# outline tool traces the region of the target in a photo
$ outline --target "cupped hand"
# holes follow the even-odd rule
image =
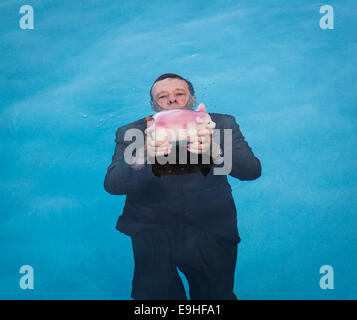
[[[210,149],[212,141],[212,129],[210,128],[206,128],[204,129],[198,130],[197,135],[191,135],[187,137],[188,145],[187,149],[192,153],[203,154],[201,153],[206,153],[210,152]]]
[[[145,146],[147,154],[152,157],[168,155],[171,152],[173,145],[168,141],[168,137],[166,140],[156,140],[152,138],[151,133],[156,129],[152,126],[145,129],[146,138],[145,139]]]

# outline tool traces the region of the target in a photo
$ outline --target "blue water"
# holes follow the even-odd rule
[[[133,272],[133,258],[130,238],[114,230],[116,220],[122,211],[125,196],[111,196],[104,191],[103,180],[113,152],[116,128],[150,114],[149,89],[154,79],[162,73],[175,72],[187,78],[194,84],[198,101],[205,103],[209,112],[228,113],[235,116],[243,134],[262,164],[263,174],[258,180],[244,182],[229,177],[238,211],[238,225],[242,241],[239,245],[235,289],[240,299],[357,299],[357,202],[356,198],[357,174],[357,81],[357,5],[355,1],[328,1],[335,13],[334,30],[322,30],[319,26],[321,3],[308,1],[156,1],[83,1],[31,1],[34,11],[34,30],[21,30],[19,25],[21,1],[7,0],[0,3],[0,151],[0,299],[129,299]],[[22,290],[19,285],[21,265],[31,265],[34,270],[34,290]],[[322,290],[319,285],[321,265],[331,265],[334,270],[334,290]]]

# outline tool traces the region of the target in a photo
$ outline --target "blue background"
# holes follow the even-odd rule
[[[150,114],[149,89],[156,77],[167,72],[177,73],[189,79],[196,89],[198,102],[204,102],[209,112],[227,113],[235,116],[243,134],[262,164],[263,172],[259,180],[244,182],[229,177],[238,210],[238,225],[242,239],[238,250],[235,289],[240,299],[357,299],[357,217],[356,213],[357,155],[356,122],[357,6],[355,1],[329,1],[335,12],[335,30],[322,30],[319,26],[321,3],[312,1],[157,1],[83,1],[24,1],[9,0],[0,2],[0,151],[0,299],[130,299],[133,259],[130,238],[115,230],[115,223],[122,210],[125,196],[111,196],[104,191],[103,180],[113,152],[116,128]],[[35,17],[35,30],[21,30],[19,8],[24,4],[33,5]],[[24,264],[32,265],[35,273],[35,290],[21,290],[19,269]],[[334,267],[334,290],[322,290],[319,285],[321,265]]]

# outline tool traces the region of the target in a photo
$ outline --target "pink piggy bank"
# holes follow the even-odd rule
[[[212,121],[210,116],[206,111],[204,104],[200,104],[196,110],[177,109],[161,111],[150,117],[146,118],[148,127],[152,128],[155,130],[150,130],[152,139],[162,141],[168,139],[169,142],[174,142],[184,140],[189,136],[197,135],[198,130],[205,129],[215,128],[216,124]]]

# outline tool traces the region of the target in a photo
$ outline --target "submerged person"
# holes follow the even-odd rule
[[[132,163],[128,164],[124,158],[124,153],[130,141],[124,141],[124,135],[127,130],[135,128],[141,130],[145,135],[145,154],[151,157],[156,157],[169,154],[172,150],[172,143],[154,140],[148,132],[146,117],[119,128],[116,133],[116,147],[104,181],[105,190],[114,195],[127,195],[123,212],[119,218],[116,226],[119,231],[131,237],[135,264],[131,295],[133,299],[187,300],[182,281],[178,273],[177,268],[186,276],[189,286],[189,294],[191,299],[233,300],[237,298],[233,291],[237,254],[237,246],[241,239],[238,232],[236,208],[227,175],[215,175],[212,168],[222,166],[222,155],[226,153],[226,145],[222,143],[214,144],[211,131],[203,130],[198,137],[187,142],[187,154],[202,154],[209,152],[212,161],[208,169],[195,165],[178,166],[136,163],[134,153]],[[209,113],[216,126],[215,130],[231,129],[232,135],[231,153],[232,166],[229,175],[240,180],[254,180],[261,176],[261,162],[253,153],[241,132],[233,116],[219,113]],[[154,112],[175,109],[192,109],[197,103],[192,83],[178,75],[169,73],[162,75],[156,79],[150,90],[151,106]]]

